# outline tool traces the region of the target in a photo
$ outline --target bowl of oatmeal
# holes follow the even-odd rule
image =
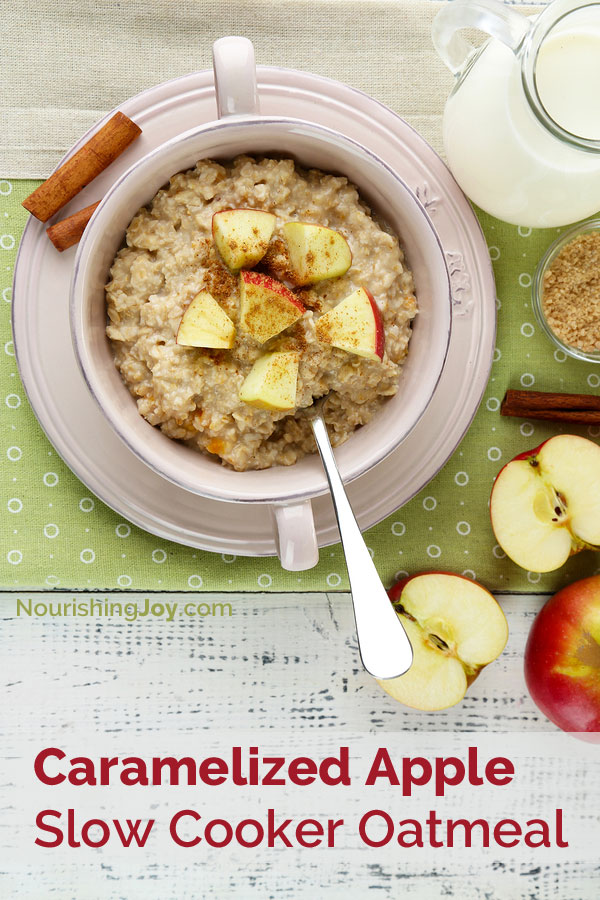
[[[451,326],[451,299],[448,273],[441,245],[427,212],[401,177],[367,149],[335,131],[300,120],[268,117],[246,112],[190,130],[140,159],[115,183],[98,208],[79,246],[71,292],[71,319],[74,347],[88,388],[117,434],[131,451],[159,474],[189,491],[223,501],[271,503],[283,565],[301,569],[317,561],[310,498],[326,492],[326,480],[315,451],[308,416],[315,401],[321,404],[343,478],[348,481],[360,476],[392,452],[417,423],[433,395],[445,362]],[[215,239],[214,216],[233,210],[252,211],[272,219],[273,228],[261,258],[231,269]],[[291,232],[299,225],[309,232],[298,238],[310,263],[310,230],[328,229],[338,251],[341,240],[350,250],[351,264],[316,280],[299,279],[291,263]],[[248,384],[250,374],[274,361],[296,364],[293,392],[283,408]],[[269,310],[284,297],[291,322],[279,330],[252,312],[257,280],[270,291]],[[199,346],[181,334],[185,316],[193,324],[218,321],[226,329],[225,345]],[[372,346],[361,346],[352,323],[363,323],[373,300]],[[339,319],[350,308],[339,340]]]

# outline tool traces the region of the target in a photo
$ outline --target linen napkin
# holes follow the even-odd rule
[[[453,80],[433,50],[430,38],[431,21],[442,4],[428,0],[219,0],[129,0],[120,3],[109,0],[8,0],[3,6],[3,55],[1,89],[0,172],[9,178],[46,177],[67,149],[106,112],[131,96],[159,82],[211,67],[211,45],[218,37],[242,33],[254,42],[257,64],[291,67],[331,77],[367,92],[406,118],[436,149],[440,150],[440,116]]]

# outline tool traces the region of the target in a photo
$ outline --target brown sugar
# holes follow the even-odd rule
[[[543,282],[542,307],[549,326],[559,339],[565,343],[586,352],[600,351],[600,231],[592,231],[578,236],[564,246],[544,273]]]
[[[266,252],[261,261],[260,268],[263,268],[277,279],[283,281],[293,284],[294,276],[290,263],[286,245],[282,238],[274,236],[271,240]]]
[[[216,300],[223,305],[231,298],[235,298],[239,290],[238,285],[238,279],[221,263],[216,254],[214,248],[210,248],[202,262],[203,266],[206,268],[204,284],[204,288],[210,292]]]

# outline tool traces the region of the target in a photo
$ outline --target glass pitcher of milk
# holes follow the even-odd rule
[[[600,210],[600,3],[555,0],[535,18],[528,18],[497,0],[454,0],[440,11],[433,23],[433,41],[439,55],[457,79],[445,109],[443,126],[444,144],[450,169],[467,196],[484,210],[505,221],[524,226],[545,227],[569,224]],[[481,48],[475,48],[460,31],[474,27],[492,36]]]

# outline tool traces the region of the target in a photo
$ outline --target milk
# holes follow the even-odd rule
[[[600,138],[600,32],[567,31],[559,34],[551,33],[541,45],[536,65],[536,82],[541,101],[549,115],[565,129],[576,135],[595,140]]]
[[[458,182],[473,202],[502,220],[523,226],[546,227],[566,224],[596,213],[600,208],[600,154],[576,148],[556,137],[539,122],[529,105],[522,86],[520,62],[510,48],[492,38],[475,60],[448,101],[444,116],[444,143],[449,165]],[[536,82],[541,101],[549,115],[565,129],[582,137],[600,140],[600,14],[595,6],[593,22],[580,16],[568,16],[552,30],[541,45],[536,66]]]

